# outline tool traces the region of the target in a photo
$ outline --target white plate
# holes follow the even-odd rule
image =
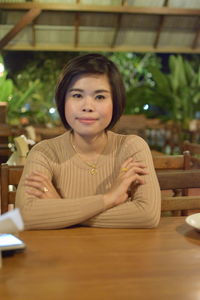
[[[200,213],[195,213],[197,214],[193,214],[187,217],[186,219],[186,223],[188,224],[199,231],[200,231]]]

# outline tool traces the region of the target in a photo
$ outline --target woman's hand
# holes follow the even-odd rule
[[[26,192],[30,195],[43,199],[48,198],[61,198],[60,196],[53,185],[50,179],[46,176],[45,175],[38,172],[32,172],[31,174],[26,176],[25,182]]]
[[[128,158],[122,165],[119,174],[111,188],[105,195],[104,193],[104,201],[105,209],[107,209],[120,204],[124,203],[128,198],[128,191],[131,185],[135,185],[144,184],[144,178],[141,176],[148,174],[145,170],[145,165],[139,162],[134,162],[132,158]]]

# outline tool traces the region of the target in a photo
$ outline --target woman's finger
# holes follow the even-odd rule
[[[133,183],[136,184],[145,184],[145,181],[143,177],[137,174],[133,174],[135,175],[130,176],[128,180],[129,180],[130,183],[129,186]]]
[[[44,189],[44,183],[33,181],[25,181],[25,186],[34,187],[32,188],[40,189],[42,192]]]
[[[141,168],[137,167],[133,167],[129,169],[126,174],[128,174],[133,173],[142,175],[146,175],[149,173],[147,171]]]
[[[24,190],[30,195],[34,196],[38,198],[42,198],[43,194],[43,192],[37,189],[33,189],[29,188],[29,189]]]

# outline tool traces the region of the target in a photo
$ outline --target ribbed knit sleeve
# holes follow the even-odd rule
[[[141,138],[136,136],[128,136],[121,149],[118,155],[118,159],[120,163],[124,161],[128,157],[133,157],[135,161],[142,162],[147,167],[148,175],[144,176],[145,180],[145,184],[139,185],[132,195],[132,199],[125,203],[110,209],[98,215],[84,223],[84,225],[96,227],[124,228],[152,228],[157,226],[159,222],[160,218],[161,204],[161,194],[160,189],[155,171],[151,154],[150,150],[148,146],[145,141]]]

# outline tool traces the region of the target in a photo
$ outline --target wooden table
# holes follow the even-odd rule
[[[167,299],[200,300],[200,234],[186,224],[184,217],[167,217],[161,219],[160,226],[156,229],[114,229],[74,228],[62,230],[36,231],[21,232],[20,236],[27,244],[27,250],[23,253],[19,253],[3,259],[3,267],[0,271],[0,299],[5,300],[9,299],[22,300],[57,300],[68,299],[72,300],[97,299],[120,299],[163,300]]]

